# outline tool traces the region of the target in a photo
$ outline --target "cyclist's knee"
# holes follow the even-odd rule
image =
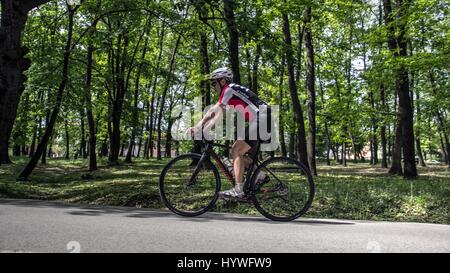
[[[236,141],[233,145],[231,151],[233,159],[235,159],[241,155],[242,155],[241,149],[242,151],[242,146],[240,142],[238,141]]]
[[[235,159],[239,156],[239,151],[237,150],[239,150],[234,144],[231,151],[232,158]]]

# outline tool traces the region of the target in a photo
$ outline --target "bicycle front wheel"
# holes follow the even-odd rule
[[[253,196],[253,202],[258,211],[267,218],[277,221],[291,221],[303,215],[310,207],[314,198],[315,188],[313,179],[309,171],[304,165],[297,161],[289,158],[280,157],[270,159],[262,163],[255,171],[252,178]],[[266,177],[262,181],[261,177]]]
[[[200,165],[198,163],[201,157],[199,154],[186,154],[178,157],[169,162],[162,172],[160,178],[159,185],[160,195],[164,204],[173,212],[179,215],[186,216],[197,216],[209,210],[214,205],[217,200],[220,187],[220,177],[217,168],[209,160]],[[196,176],[192,175],[197,172]]]

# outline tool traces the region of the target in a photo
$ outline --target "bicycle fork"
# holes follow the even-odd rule
[[[208,160],[209,156],[205,154],[203,154],[200,159],[199,161],[198,161],[193,173],[192,174],[190,179],[186,185],[186,188],[188,188],[194,185],[197,181],[197,177],[201,169],[201,167],[206,160]]]

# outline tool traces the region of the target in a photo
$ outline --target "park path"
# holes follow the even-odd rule
[[[204,253],[221,252],[387,252],[450,252],[450,225],[432,224],[338,220],[322,219],[300,219],[287,223],[272,222],[264,218],[220,213],[208,213],[196,218],[183,218],[166,211],[120,207],[110,207],[68,204],[56,202],[29,200],[0,199],[0,252],[69,252],[73,251],[88,252],[200,252]]]

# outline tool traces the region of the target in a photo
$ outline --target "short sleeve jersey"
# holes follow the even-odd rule
[[[267,106],[267,103],[261,100],[257,95],[247,88],[243,86],[236,84],[232,83],[223,87],[220,97],[218,102],[224,106],[233,106],[238,111],[245,115],[244,116],[246,121],[252,121],[256,116],[259,111],[259,106]]]

